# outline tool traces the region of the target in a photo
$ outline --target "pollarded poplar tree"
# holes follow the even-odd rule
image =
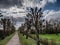
[[[37,45],[40,45],[39,36],[39,26],[42,27],[42,20],[41,19],[42,15],[42,11],[41,13],[42,8],[39,9],[39,11],[37,7],[29,9],[32,10],[30,11],[32,12],[27,14],[27,18],[25,19],[27,26],[26,24],[27,28],[26,34],[27,32],[26,37],[28,40],[28,32],[31,28],[31,26],[34,26],[35,27],[35,31],[37,40]],[[40,26],[39,24],[40,22]],[[41,28],[40,29],[41,31]]]

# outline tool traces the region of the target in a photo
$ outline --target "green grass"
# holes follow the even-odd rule
[[[10,34],[12,35],[6,37],[5,39],[1,40],[0,41],[0,45],[6,45],[7,42],[11,39],[14,34]]]
[[[57,34],[42,34],[38,35],[43,39],[46,38],[50,40],[52,39],[52,40],[56,41],[57,45],[60,45],[60,34],[56,35]]]
[[[36,42],[33,40],[29,38],[27,39],[26,40],[25,36],[21,35],[23,34],[18,33],[20,41],[22,45],[36,45]]]
[[[47,38],[49,42],[49,40],[55,40],[53,41],[57,43],[57,45],[60,45],[60,34],[56,35],[57,34],[40,34],[39,37],[43,39]],[[29,38],[30,39],[26,39],[26,37],[19,33],[19,37],[22,44],[23,45],[36,45],[36,42],[33,40]],[[36,37],[36,35],[34,34],[31,35]]]

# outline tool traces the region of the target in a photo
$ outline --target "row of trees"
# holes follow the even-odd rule
[[[58,26],[55,26],[56,24],[54,26],[49,22],[44,19],[41,18],[43,18],[42,14],[44,13],[41,12],[42,8],[38,9],[37,7],[33,8],[30,8],[30,11],[26,16],[24,25],[23,23],[22,25],[19,29],[20,32],[24,34],[22,35],[26,35],[26,39],[28,39],[28,37],[32,38],[33,39],[37,42],[37,45],[40,45],[40,42],[44,44],[44,45],[48,45],[48,42],[46,42],[47,41],[49,40],[45,40],[45,42],[44,41],[43,39],[42,41],[40,37],[39,39],[39,34],[42,33],[46,34],[44,33],[51,33],[49,34],[56,33],[57,35],[58,31],[58,27],[57,29]],[[32,34],[30,33],[36,34],[36,38],[34,38],[30,35],[28,34]],[[56,44],[52,44],[53,42],[51,44],[51,45],[55,45]],[[45,22],[45,25],[42,24]]]
[[[39,32],[41,34],[42,33],[42,34],[57,34],[60,33],[60,22],[58,20],[51,19],[48,21],[48,20],[44,20],[45,19],[41,20],[41,22],[39,21],[39,23],[38,23],[38,29],[39,29]],[[33,26],[33,24],[31,24],[31,28],[30,28],[31,30],[30,30],[30,33],[35,34],[35,27]],[[25,31],[25,30],[27,27],[26,27],[26,21],[25,24],[22,24],[22,26],[20,28],[24,27],[25,29],[22,29],[22,31],[21,32],[23,32],[23,30]],[[25,21],[28,19],[25,19]],[[28,13],[28,14],[30,14]],[[40,26],[40,25],[42,25]],[[24,27],[25,26],[25,27]]]
[[[52,19],[48,22],[49,21],[46,21],[46,25],[42,25],[42,32],[40,33],[44,33],[45,35],[45,33],[52,34],[56,34],[60,33],[60,25],[59,21],[57,21]]]
[[[0,23],[3,27],[3,29],[0,29],[0,38],[3,39],[7,36],[13,33],[14,31],[15,33],[15,28],[13,24],[10,19],[5,18],[1,18]],[[1,14],[0,13],[0,15],[1,15]]]
[[[25,23],[26,24],[22,25],[23,26],[19,28],[23,29],[19,31],[22,31],[23,30],[23,35],[26,34],[26,38],[27,40],[29,35],[28,34],[32,31],[34,31],[36,35],[36,37],[37,45],[40,45],[39,36],[39,28],[41,27],[41,23],[42,19],[41,21],[42,14],[41,10],[42,8],[39,9],[39,11],[37,7],[29,9],[32,11],[25,16],[28,18],[25,18]],[[30,36],[30,37],[34,39],[34,38]],[[34,30],[32,28],[33,26]],[[24,26],[24,30],[23,28]],[[40,23],[39,24],[39,22],[40,22]]]

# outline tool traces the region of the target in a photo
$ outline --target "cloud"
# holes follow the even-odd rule
[[[0,0],[0,8],[8,8],[12,7],[16,5],[18,7],[24,6],[25,7],[37,7],[35,6],[40,7],[46,7],[44,6],[48,3],[54,3],[58,0]]]
[[[36,7],[37,6],[39,8],[41,7],[44,8],[46,6],[46,4],[48,4],[48,3],[53,3],[53,4],[58,1],[57,0],[0,0],[0,11],[3,15],[5,15],[5,16],[11,16],[15,18],[22,17],[25,16],[26,14],[25,12],[26,10],[20,7],[22,7],[26,8],[26,7]],[[55,11],[54,10],[45,10],[43,13],[45,13],[43,15],[45,15],[45,18],[50,16],[50,15],[54,15],[56,13],[56,14],[60,14],[59,10],[58,12]],[[19,26],[19,24],[21,25],[21,23],[18,24],[17,26]],[[20,18],[21,20],[20,21],[22,20],[22,18]],[[3,9],[2,8],[3,8]],[[6,8],[6,9],[5,8]],[[59,12],[59,13],[58,13]],[[52,17],[52,16],[51,16]]]
[[[52,19],[57,20],[55,19],[60,19],[60,11],[49,10],[45,10],[43,13],[44,17],[44,19],[48,20]]]
[[[54,3],[58,0],[46,0],[51,3]]]
[[[21,24],[25,23],[23,22],[17,22],[16,26],[15,24],[16,30],[21,26]]]
[[[35,6],[39,7],[43,7],[41,8],[46,7],[44,6],[48,3],[54,3],[58,0],[22,0],[24,1],[23,4],[25,7],[37,7]]]
[[[17,17],[21,17],[26,15],[25,11],[26,13],[26,10],[22,8],[18,8],[18,5],[20,5],[20,2],[22,4],[24,8],[27,7],[36,7],[36,6],[40,8],[40,7],[44,8],[47,3],[54,3],[58,0],[22,0],[24,1],[20,0],[0,0],[0,7],[3,6],[4,6],[4,9],[0,8],[2,9],[0,9],[3,14],[8,16],[12,16],[16,18]],[[45,14],[44,15],[46,15],[46,13],[50,12],[50,10],[45,10]],[[11,7],[6,9],[5,8],[5,7]]]
[[[2,11],[0,11],[3,15],[8,16],[12,16],[16,18],[18,17],[22,17],[26,15],[26,13],[24,9],[22,8],[18,8],[16,5],[15,7],[11,7],[7,9],[0,9]]]
[[[23,0],[0,0],[0,8],[9,8],[16,5],[16,6],[21,7],[22,5]]]

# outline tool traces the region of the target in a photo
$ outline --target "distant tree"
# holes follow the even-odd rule
[[[6,28],[6,19],[1,19],[2,23],[3,23],[3,27],[4,33],[3,38],[5,38],[5,34]]]

